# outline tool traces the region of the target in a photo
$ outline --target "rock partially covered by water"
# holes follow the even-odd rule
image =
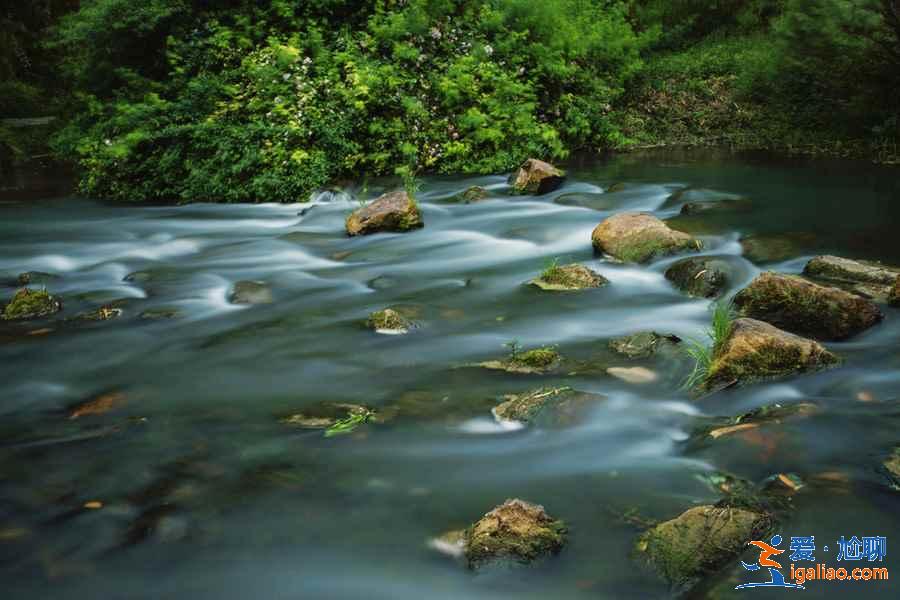
[[[806,232],[787,232],[774,234],[753,234],[743,237],[739,240],[746,258],[755,263],[763,263],[783,261],[806,253],[817,245],[816,235]]]
[[[487,190],[480,186],[471,186],[464,191],[458,198],[460,201],[467,204],[474,203],[487,199],[489,195]]]
[[[554,347],[543,347],[525,351],[521,351],[515,346],[509,357],[504,360],[495,360],[482,362],[477,365],[487,369],[507,371],[511,373],[528,374],[542,374],[550,372],[560,365],[561,357]]]
[[[706,298],[715,298],[721,295],[728,283],[731,269],[728,263],[720,259],[705,257],[693,257],[680,260],[668,268],[665,272],[665,277],[681,290],[692,296]]]
[[[509,499],[486,514],[466,532],[464,555],[469,567],[473,569],[496,563],[515,563],[526,564],[540,558],[556,554],[562,549],[566,541],[566,529],[563,522],[548,515],[542,506],[534,504],[518,499]]]
[[[829,255],[814,257],[805,266],[803,274],[807,277],[826,284],[833,285],[854,293],[883,302],[887,301],[892,287],[900,275],[900,270],[875,263],[859,261]]]
[[[751,202],[747,199],[724,199],[720,200],[713,200],[688,202],[683,205],[679,214],[686,215],[694,215],[707,213],[732,212],[745,212],[752,208]]]
[[[739,318],[733,322],[731,331],[714,355],[706,377],[705,387],[711,390],[733,385],[821,369],[839,363],[839,358],[814,341],[781,330],[765,322],[747,318]]]
[[[560,186],[564,179],[564,173],[549,163],[532,158],[525,161],[510,178],[509,182],[517,194],[543,194],[551,192]]]
[[[19,274],[17,278],[18,284],[23,286],[34,285],[47,285],[59,279],[59,275],[37,271],[27,271]]]
[[[367,327],[379,333],[388,334],[406,334],[413,325],[413,324],[397,311],[393,309],[387,308],[370,314],[366,322]]]
[[[765,536],[772,525],[771,518],[765,514],[745,509],[706,505],[692,508],[671,520],[663,522],[643,534],[637,542],[637,550],[673,585],[682,589],[689,588],[703,577],[731,564],[746,547],[748,541]]]
[[[656,258],[684,251],[697,250],[701,247],[701,243],[688,234],[671,229],[663,222],[652,215],[641,213],[621,213],[606,219],[593,230],[592,241],[594,247],[598,252],[603,252],[623,261],[641,263]]]
[[[646,331],[612,339],[609,343],[610,350],[631,359],[647,358],[662,350],[673,349],[682,341],[679,337],[669,334],[661,334],[650,331]]]
[[[606,399],[602,395],[580,392],[568,387],[541,388],[524,393],[505,396],[504,401],[493,409],[493,415],[499,421],[513,421],[541,425],[570,425],[576,423],[586,410],[592,405]]]
[[[575,263],[561,266],[555,264],[544,270],[538,278],[533,279],[528,283],[547,291],[569,291],[598,288],[609,283],[608,279],[583,265]]]
[[[365,206],[354,211],[346,220],[346,230],[350,236],[363,235],[381,232],[407,232],[424,226],[420,210],[414,199],[406,191],[395,191],[383,195]]]
[[[60,311],[62,307],[61,301],[52,296],[45,290],[35,290],[27,288],[21,288],[5,307],[0,317],[4,320],[21,320],[34,319],[51,315]]]
[[[765,321],[785,330],[823,340],[842,340],[857,334],[878,323],[882,318],[882,313],[873,302],[837,288],[818,285],[799,277],[767,272],[758,276],[750,285],[735,296],[734,303],[742,315]]]
[[[270,287],[266,283],[257,281],[240,281],[235,284],[230,297],[230,301],[235,304],[250,305],[266,304],[274,302]]]
[[[376,413],[367,407],[350,403],[320,402],[309,407],[302,412],[290,414],[279,419],[281,423],[306,429],[327,429],[346,423],[353,425],[359,425],[376,419]]]

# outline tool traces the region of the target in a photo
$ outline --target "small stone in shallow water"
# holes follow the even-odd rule
[[[460,200],[466,204],[478,202],[488,198],[488,193],[486,189],[480,186],[472,186],[465,190],[459,197]]]
[[[549,193],[562,185],[564,178],[564,173],[552,165],[543,161],[531,158],[525,161],[514,174],[510,177],[509,182],[516,194],[532,194],[539,195]]]
[[[533,279],[528,283],[547,291],[571,291],[596,288],[602,287],[610,282],[605,277],[582,265],[575,263],[561,266],[554,264],[543,271],[538,278]]]
[[[467,531],[464,555],[470,568],[475,569],[494,563],[514,563],[527,564],[537,559],[558,553],[566,543],[566,528],[563,522],[548,515],[542,506],[530,503],[519,499],[509,499],[486,514]]]
[[[730,265],[723,260],[709,257],[692,257],[677,261],[666,270],[664,276],[679,289],[692,296],[706,298],[715,298],[721,295],[729,281]]]
[[[651,383],[658,380],[658,375],[653,371],[644,367],[610,367],[605,371],[610,375],[628,383],[639,384]]]
[[[501,423],[510,421],[554,425],[569,425],[577,421],[592,404],[606,399],[605,396],[577,391],[569,387],[542,388],[524,393],[505,396],[504,401],[493,409],[492,413],[497,421]]]
[[[643,213],[619,213],[608,218],[599,224],[592,232],[592,243],[595,250],[609,255],[625,262],[644,263],[656,258],[686,251],[698,251],[703,245],[689,234],[672,229],[656,217]]]
[[[367,327],[378,333],[390,335],[396,335],[408,333],[413,324],[397,311],[389,308],[370,313],[366,323]]]
[[[561,357],[554,347],[548,346],[525,351],[521,351],[517,345],[513,344],[509,358],[505,360],[497,360],[487,361],[477,364],[481,367],[494,370],[503,370],[511,373],[532,374],[540,374],[549,372],[560,365]]]
[[[255,281],[239,281],[235,284],[229,299],[233,304],[252,305],[266,304],[274,302],[270,287],[265,282]]]
[[[612,339],[609,343],[610,350],[631,359],[647,358],[664,349],[675,348],[682,340],[673,334],[659,334],[650,330]]]
[[[21,320],[34,319],[51,315],[61,310],[62,306],[61,302],[44,290],[34,290],[27,288],[22,288],[13,297],[4,309],[0,317],[5,320]]]

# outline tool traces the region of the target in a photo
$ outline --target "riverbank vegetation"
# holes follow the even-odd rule
[[[0,127],[0,161],[7,166],[32,154],[45,142],[59,159],[76,165],[82,194],[119,201],[297,201],[340,178],[392,174],[404,177],[423,172],[482,173],[509,171],[528,156],[557,161],[578,150],[605,151],[678,144],[711,145],[832,153],[894,163],[900,155],[900,3],[895,0],[731,0],[670,2],[662,0],[493,0],[489,2],[458,0],[249,1],[155,0],[138,5],[124,0],[43,0],[9,12],[3,38],[3,118],[52,115],[59,117],[51,132],[25,135]]]

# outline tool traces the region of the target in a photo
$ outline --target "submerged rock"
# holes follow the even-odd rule
[[[610,340],[609,345],[610,350],[631,359],[647,358],[664,349],[673,349],[682,341],[679,337],[669,334],[660,334],[650,331],[645,331],[617,338]]]
[[[253,281],[240,281],[235,284],[230,297],[230,302],[234,304],[251,305],[267,304],[273,302],[273,297],[270,287],[265,282]]]
[[[781,330],[765,322],[747,318],[739,318],[734,321],[730,332],[713,357],[706,376],[705,389],[710,390],[765,379],[775,378],[803,372],[818,370],[839,363],[839,358],[814,341]]]
[[[123,392],[115,391],[102,394],[72,406],[68,409],[69,419],[72,420],[88,416],[95,416],[105,414],[122,406],[126,403],[127,397]]]
[[[566,543],[566,529],[563,522],[548,515],[542,506],[530,503],[519,499],[508,499],[501,505],[488,512],[466,532],[465,540],[464,555],[469,567],[474,570],[493,563],[514,563],[527,564],[537,559],[558,553]]]
[[[698,428],[692,433],[691,438],[694,442],[701,442],[708,438],[714,440],[730,436],[734,434],[755,429],[765,425],[778,424],[788,419],[806,417],[819,413],[819,407],[815,404],[806,401],[787,405],[776,403],[763,406],[735,417],[713,419],[712,423]]]
[[[51,315],[60,311],[62,307],[61,302],[45,290],[35,290],[27,288],[21,288],[5,307],[0,317],[4,320],[21,320],[34,319]]]
[[[724,199],[720,200],[713,200],[686,202],[681,209],[680,214],[688,216],[693,215],[709,213],[730,212],[742,212],[750,210],[752,206],[750,201],[746,199]]]
[[[607,399],[601,395],[577,391],[569,387],[541,388],[524,393],[505,396],[504,401],[492,410],[494,417],[499,421],[514,421],[531,424],[562,425],[573,424],[592,404]]]
[[[659,377],[657,373],[644,367],[610,367],[605,371],[610,375],[628,383],[639,384],[651,383],[658,380]]]
[[[279,419],[282,424],[294,426],[306,429],[327,429],[339,426],[343,423],[353,426],[371,421],[376,419],[376,413],[367,407],[350,403],[320,402],[309,407],[304,411],[288,415]]]
[[[112,305],[107,305],[91,311],[80,313],[70,319],[73,321],[107,321],[118,317],[123,314],[123,309]]]
[[[652,215],[641,213],[621,213],[606,219],[593,230],[592,242],[595,249],[627,262],[646,262],[652,259],[685,251],[697,250],[702,247],[700,242],[688,234],[671,229],[663,222]]]
[[[480,186],[472,186],[468,188],[458,196],[458,200],[466,204],[479,202],[488,198],[489,194],[487,190]]]
[[[818,244],[815,235],[805,232],[787,232],[775,234],[753,234],[743,237],[739,241],[743,249],[744,255],[750,261],[756,263],[766,263],[783,261],[806,253]]]
[[[671,584],[682,589],[690,587],[706,575],[713,573],[733,562],[746,547],[748,541],[764,537],[773,524],[771,518],[765,514],[746,509],[706,505],[692,508],[671,520],[661,523],[643,534],[638,540],[636,548]]]
[[[705,257],[693,257],[680,260],[668,268],[665,272],[665,277],[681,290],[692,296],[707,298],[715,298],[721,295],[728,283],[731,266],[725,261],[720,259]]]
[[[519,194],[533,194],[537,195],[549,193],[559,187],[565,178],[563,172],[546,162],[531,158],[525,161],[514,174],[510,177],[509,182],[515,192]]]
[[[900,277],[898,277],[889,291],[887,301],[892,306],[900,306]]]
[[[370,203],[354,211],[346,220],[346,229],[349,236],[364,235],[381,232],[407,232],[424,226],[420,210],[413,197],[404,191],[395,191],[383,195]]]
[[[878,323],[882,318],[882,314],[876,305],[870,301],[840,289],[818,285],[800,277],[767,272],[760,275],[746,288],[740,291],[734,298],[734,304],[743,316],[765,321],[785,330],[823,340],[841,340],[852,336]]]
[[[406,334],[414,325],[397,311],[389,308],[370,313],[366,323],[367,327],[379,333],[391,335],[392,334]]]
[[[542,374],[547,373],[558,367],[561,361],[561,357],[554,347],[542,347],[523,352],[515,348],[509,357],[504,360],[486,361],[478,364],[485,369],[502,370],[512,373],[529,374]]]
[[[543,271],[540,276],[530,281],[530,284],[547,291],[571,291],[596,288],[601,287],[609,283],[608,279],[583,265],[575,263],[559,266],[555,264]]]
[[[171,307],[159,307],[148,309],[140,313],[139,318],[146,320],[151,320],[174,319],[181,317],[182,315],[181,311],[177,308]]]
[[[22,286],[35,285],[46,285],[59,279],[60,275],[37,271],[27,271],[19,274],[17,278],[18,284]]]
[[[805,267],[803,274],[810,279],[835,286],[868,298],[872,298],[883,302],[888,301],[890,291],[900,275],[900,270],[869,262],[852,260],[835,256],[825,255],[812,258]]]

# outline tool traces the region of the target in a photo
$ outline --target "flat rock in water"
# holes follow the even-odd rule
[[[19,273],[17,280],[18,284],[22,286],[35,285],[47,285],[59,279],[59,275],[44,272],[34,271]]]
[[[787,232],[774,234],[753,234],[743,237],[739,240],[745,257],[752,262],[759,264],[784,261],[807,253],[818,245],[818,241],[815,235],[805,232]]]
[[[560,366],[562,358],[556,350],[551,347],[545,347],[517,353],[504,360],[495,360],[480,362],[477,366],[492,370],[502,370],[510,373],[523,374],[546,374]]]
[[[882,302],[887,302],[892,288],[900,277],[900,270],[875,263],[853,260],[835,256],[825,255],[812,258],[805,267],[803,274],[807,277],[821,283],[841,288],[856,294]]]
[[[510,177],[509,182],[515,192],[519,194],[531,194],[538,195],[548,193],[558,188],[564,182],[564,176],[563,172],[546,162],[531,158],[525,161],[514,174]]]
[[[622,261],[640,263],[647,262],[655,258],[687,251],[695,251],[703,247],[701,243],[688,234],[671,229],[663,222],[652,215],[641,213],[621,213],[605,219],[592,231],[592,243],[596,251],[605,253]]]
[[[837,364],[840,359],[816,342],[779,329],[765,322],[740,317],[733,322],[731,331],[713,357],[705,382],[705,389],[712,390],[732,385],[773,378],[822,369]]]
[[[764,514],[744,509],[706,505],[692,508],[673,519],[659,524],[640,536],[636,545],[637,551],[673,585],[681,589],[689,588],[704,577],[732,563],[747,546],[748,541],[764,537],[772,525],[771,518]]]
[[[716,298],[722,294],[729,282],[731,270],[731,266],[725,260],[709,257],[693,257],[680,260],[669,267],[665,272],[665,277],[681,290],[691,296],[706,298]]]
[[[608,279],[583,265],[573,264],[559,266],[555,265],[547,269],[537,278],[530,280],[530,284],[546,291],[574,291],[601,287],[609,283]]]
[[[253,305],[273,303],[273,298],[270,287],[265,282],[251,281],[240,281],[235,284],[230,297],[230,301],[234,304]]]
[[[408,232],[424,226],[420,210],[414,199],[406,191],[396,191],[385,194],[368,204],[354,211],[346,220],[346,231],[351,236],[364,235],[382,232]]]
[[[842,340],[857,334],[880,322],[883,314],[873,302],[837,288],[819,285],[796,276],[767,272],[761,274],[735,296],[734,303],[741,315],[767,322],[785,330],[823,340]]]
[[[610,340],[609,347],[611,351],[631,359],[647,358],[665,349],[673,349],[682,341],[679,337],[669,334],[661,334],[649,331],[624,336]]]
[[[596,403],[607,399],[601,395],[577,391],[568,387],[559,388],[541,388],[524,393],[505,396],[504,401],[492,410],[494,416],[499,422],[512,421],[531,424],[564,426],[577,423],[586,410]]]
[[[686,215],[693,215],[711,213],[738,212],[744,212],[749,211],[752,207],[751,202],[746,199],[724,199],[720,200],[696,201],[684,203],[679,214]]]

